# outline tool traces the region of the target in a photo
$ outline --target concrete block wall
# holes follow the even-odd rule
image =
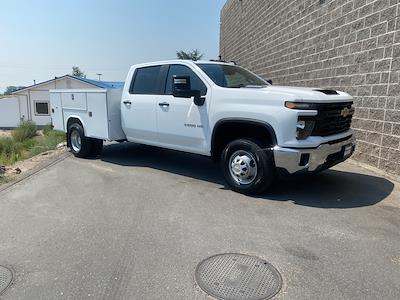
[[[227,0],[221,14],[220,54],[224,60],[233,60],[267,79],[271,79],[277,84],[332,88],[347,92],[354,96],[356,111],[353,126],[358,142],[358,148],[353,158],[394,174],[400,174],[400,0]]]

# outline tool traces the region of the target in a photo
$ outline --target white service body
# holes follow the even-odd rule
[[[50,94],[52,123],[56,130],[67,131],[67,125],[70,118],[78,119],[84,127],[86,136],[93,138],[111,141],[116,140],[125,140],[126,136],[121,126],[121,114],[120,105],[122,90],[118,89],[90,89],[84,90],[80,89],[74,90],[69,89],[67,90],[50,90]]]

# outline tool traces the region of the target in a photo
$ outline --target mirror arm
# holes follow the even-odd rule
[[[205,102],[206,98],[204,97],[199,96],[195,96],[194,99],[194,104],[198,106],[203,106]]]

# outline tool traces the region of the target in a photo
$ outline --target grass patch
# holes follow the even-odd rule
[[[35,143],[28,148],[30,152],[30,156],[34,156],[40,153],[51,150],[55,149],[57,145],[65,141],[65,133],[60,131],[51,130],[46,133],[44,131],[44,136],[36,140]]]
[[[0,163],[1,165],[5,165],[12,164],[21,159],[22,159],[22,156],[23,144],[19,142],[16,142],[14,138],[10,137],[2,137],[4,138],[0,138]]]
[[[21,125],[16,128],[12,134],[13,137],[16,142],[22,142],[35,136],[37,131],[37,127],[35,123],[31,121],[25,121],[21,123]]]
[[[48,125],[46,125],[41,128],[43,132],[43,134],[47,135],[49,133],[53,131],[52,127],[49,123]]]
[[[0,137],[0,165],[10,165],[20,160],[26,159],[46,151],[53,150],[60,143],[65,142],[65,133],[53,130],[47,126],[43,128],[43,136],[37,136],[36,134],[37,126],[32,122],[24,122],[13,132],[12,137]]]
[[[11,179],[5,175],[0,175],[0,185],[3,184],[8,183]]]

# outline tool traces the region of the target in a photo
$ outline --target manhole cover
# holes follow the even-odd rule
[[[197,266],[195,275],[197,283],[200,287],[203,290],[208,294],[219,299],[228,300],[254,300],[269,299],[276,295],[281,289],[282,280],[278,271],[270,264],[260,258],[241,254],[219,254],[206,259]]]
[[[5,291],[12,281],[13,277],[12,272],[7,268],[0,266],[0,295]]]

